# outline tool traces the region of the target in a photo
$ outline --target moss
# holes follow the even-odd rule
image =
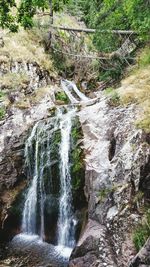
[[[109,95],[112,94],[113,90],[114,92],[114,88],[113,87],[109,87],[104,90],[105,95]]]
[[[69,102],[69,100],[66,94],[64,93],[66,92],[57,92],[55,95],[56,100],[62,101],[66,104],[70,103]]]
[[[110,188],[104,188],[100,190],[98,194],[99,200],[101,202],[102,202],[107,198],[109,194],[115,191],[116,187],[112,187]]]
[[[149,237],[150,235],[150,209],[148,209],[145,213],[143,217],[143,220],[141,222],[134,231],[133,234],[133,240],[135,247],[137,251],[138,252],[143,246]]]
[[[4,119],[6,112],[6,111],[4,107],[0,107],[0,120]]]
[[[73,124],[72,130],[71,133],[72,141],[70,155],[71,168],[72,186],[72,190],[74,206],[75,207],[78,209],[85,207],[85,202],[86,202],[84,194],[84,190],[83,190],[85,182],[85,171],[84,156],[84,152],[81,146],[82,144],[82,139],[83,135],[80,123],[78,118],[75,118]]]

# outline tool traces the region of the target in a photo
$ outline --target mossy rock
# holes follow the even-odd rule
[[[71,161],[71,172],[72,182],[71,180],[72,185],[73,205],[75,208],[76,209],[80,209],[86,205],[86,201],[84,193],[85,177],[85,171],[84,156],[84,152],[82,148],[81,147],[83,136],[82,130],[79,119],[77,116],[74,120],[71,133],[72,140],[71,142],[70,163]]]

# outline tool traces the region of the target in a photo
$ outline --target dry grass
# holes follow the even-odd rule
[[[36,104],[43,100],[43,98],[47,96],[48,97],[50,98],[52,90],[53,89],[49,86],[47,87],[38,88],[30,98],[30,102],[31,100],[32,104]]]
[[[17,61],[19,60],[33,62],[37,62],[41,67],[50,71],[53,71],[53,63],[49,55],[45,53],[44,48],[41,44],[41,40],[38,35],[36,35],[34,31],[30,30],[26,31],[22,29],[20,29],[18,33],[13,33],[3,32],[3,36],[5,44],[5,46],[0,48],[0,52],[1,56],[5,56],[6,55],[10,58]]]
[[[142,112],[139,119],[136,123],[137,127],[141,128],[147,132],[150,132],[150,48],[146,47],[142,52],[139,58],[138,67],[131,76],[130,76],[123,81],[122,84],[121,88],[117,89],[121,99],[121,103],[124,105],[128,105],[130,103],[137,103],[141,109]]]
[[[8,73],[1,77],[0,83],[0,87],[6,90],[9,89],[7,90],[11,89],[11,91],[18,90],[19,88],[23,88],[26,87],[29,82],[29,78],[26,73],[9,73],[11,72]]]

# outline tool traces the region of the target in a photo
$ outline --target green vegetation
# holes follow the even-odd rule
[[[24,28],[29,28],[33,27],[34,23],[33,22],[33,18],[37,11],[37,9],[43,11],[53,5],[53,9],[54,11],[58,11],[62,9],[64,5],[69,1],[67,0],[50,0],[52,1],[44,0],[43,1],[39,0],[34,1],[32,0],[20,0],[22,1],[14,0],[9,0],[11,1],[4,0],[0,0],[0,27],[7,28],[9,28],[12,32],[16,32],[21,24]]]
[[[116,190],[117,190],[118,187],[120,187],[120,185],[112,185],[112,187],[108,188],[104,188],[99,191],[98,195],[100,202],[103,202],[107,197],[108,199],[108,195],[112,193]]]
[[[100,51],[104,51],[108,52],[116,49],[120,43],[120,35],[101,34],[98,30],[109,30],[113,29],[120,30],[118,29],[125,30],[129,30],[129,29],[137,31],[142,39],[147,39],[148,37],[150,27],[150,23],[149,10],[150,4],[148,0],[126,0],[122,1],[114,0],[103,0],[99,2],[96,0],[91,1],[85,0],[83,1],[79,0],[82,10],[83,14],[83,18],[87,25],[93,28],[97,28],[97,32],[95,35],[94,41],[97,47]]]
[[[86,205],[86,201],[84,192],[85,180],[85,172],[84,155],[84,151],[82,147],[82,141],[83,135],[79,119],[80,118],[76,117],[73,122],[73,124],[71,134],[72,139],[71,140],[70,162],[70,168],[72,180],[71,179],[72,190],[73,202],[75,207],[79,209],[80,209]]]
[[[70,0],[68,5],[71,13],[75,10],[75,14],[79,14],[83,20],[89,28],[95,28],[96,32],[93,36],[93,42],[98,51],[100,51],[100,55],[105,57],[106,55],[106,60],[101,60],[99,66],[99,80],[109,81],[111,79],[115,80],[119,80],[124,74],[124,69],[129,65],[134,63],[135,49],[142,44],[149,40],[150,18],[149,14],[150,4],[149,0],[125,0],[121,1],[117,0],[103,0],[99,1],[95,0],[91,1],[87,0]],[[117,53],[120,48],[124,45],[126,40],[130,40],[134,47],[132,53],[128,53],[124,56]],[[126,35],[115,34],[110,32],[112,30],[132,30],[136,32],[136,34]],[[100,31],[106,31],[105,34]]]
[[[104,92],[109,98],[109,103],[111,106],[115,106],[114,107],[119,105],[120,103],[120,97],[118,92],[114,88],[111,87],[107,88]]]
[[[5,98],[6,93],[5,92],[0,90],[0,100],[3,100],[4,96]]]
[[[150,210],[148,209],[145,214],[143,220],[138,226],[133,233],[133,240],[136,250],[139,251],[145,243],[149,237],[150,235]]]
[[[109,194],[113,191],[111,188],[104,188],[100,190],[98,196],[100,201],[103,202],[104,200],[104,198],[105,200],[108,195]]]
[[[145,48],[140,55],[138,63],[139,65],[139,67],[145,67],[149,65],[150,65],[150,47],[146,46]]]
[[[133,204],[134,202],[135,204],[139,202],[143,199],[144,195],[144,193],[142,191],[138,191],[135,196],[133,200]]]
[[[60,91],[62,92],[57,92],[55,95],[56,100],[64,102],[66,104],[70,103],[69,102],[69,100],[66,94],[64,93],[66,92]]]
[[[4,107],[0,107],[0,120],[1,120],[5,117],[6,111]]]

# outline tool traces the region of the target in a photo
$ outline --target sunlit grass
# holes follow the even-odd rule
[[[146,47],[142,52],[139,57],[138,60],[138,67],[134,71],[132,75],[131,75],[122,82],[122,86],[121,87],[118,91],[120,95],[121,99],[121,103],[124,105],[128,105],[130,103],[134,103],[138,104],[141,109],[140,117],[136,123],[137,127],[141,128],[147,132],[150,132],[150,48]]]
[[[22,29],[20,29],[18,33],[9,33],[3,34],[4,42],[5,43],[4,47],[0,47],[0,53],[1,57],[7,56],[8,57],[13,59],[13,61],[23,61],[36,62],[42,67],[45,69],[49,70],[53,70],[53,64],[51,59],[49,55],[45,53],[44,48],[41,44],[41,39],[37,36],[33,30],[30,30],[26,31]]]

